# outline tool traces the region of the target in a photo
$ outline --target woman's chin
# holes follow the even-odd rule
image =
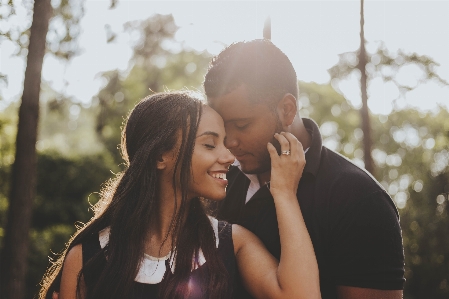
[[[223,200],[226,196],[226,192],[224,192],[220,194],[212,194],[207,197],[204,198],[206,198],[213,201],[219,201]]]

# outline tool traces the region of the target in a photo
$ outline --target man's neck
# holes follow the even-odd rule
[[[303,122],[303,121],[299,115],[297,115],[294,120],[292,124],[288,127],[287,131],[291,133],[300,141],[302,145],[304,150],[310,147],[312,141],[312,137],[307,130]]]

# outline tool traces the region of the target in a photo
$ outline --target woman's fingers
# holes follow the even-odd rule
[[[271,160],[274,161],[275,159],[279,159],[279,157],[277,153],[276,149],[272,143],[268,142],[267,147]]]
[[[281,132],[280,134],[276,133],[274,137],[278,140],[281,146],[281,151],[284,152],[290,152],[290,154],[303,160],[305,158],[304,155],[304,150],[301,143],[300,143],[294,135],[288,132]]]
[[[294,154],[298,154],[301,159],[305,159],[305,155],[303,147],[301,143],[297,139],[294,135],[288,132],[282,132],[281,134],[288,140],[290,148],[291,153]]]
[[[290,152],[290,143],[288,139],[282,134],[277,133],[273,136],[277,139],[281,146],[281,156],[283,152]]]

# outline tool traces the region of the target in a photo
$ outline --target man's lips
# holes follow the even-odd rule
[[[235,158],[239,160],[240,159],[244,157],[245,156],[250,155],[247,153],[240,153],[238,154],[230,152],[235,156]]]

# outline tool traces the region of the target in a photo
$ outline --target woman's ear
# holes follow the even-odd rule
[[[166,168],[167,166],[167,160],[165,154],[161,154],[157,160],[157,168],[158,170],[162,170]]]
[[[157,169],[162,170],[169,168],[170,169],[172,168],[176,160],[176,153],[175,155],[176,148],[165,152],[161,154],[157,160]]]
[[[288,93],[283,96],[283,97],[279,102],[277,108],[278,114],[281,121],[283,127],[287,127],[291,125],[297,113],[297,103],[296,99],[292,94]]]

